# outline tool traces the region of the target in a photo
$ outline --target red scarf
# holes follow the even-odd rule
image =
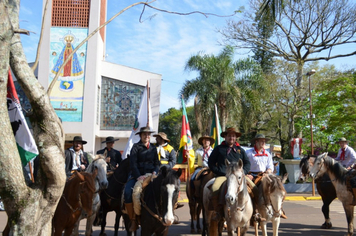
[[[342,161],[345,160],[345,149],[347,148],[342,148],[341,151],[342,151],[340,157],[341,162]]]
[[[255,156],[268,156],[268,155],[265,151],[265,149],[263,149],[263,153],[261,155],[259,152],[256,147],[256,146],[255,144],[254,149],[256,153]]]

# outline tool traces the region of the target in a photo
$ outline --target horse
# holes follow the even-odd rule
[[[122,215],[122,198],[123,188],[128,178],[130,170],[130,161],[128,157],[120,163],[119,167],[115,169],[114,173],[108,178],[108,188],[104,190],[100,193],[100,198],[102,211],[102,215],[97,217],[102,218],[98,221],[101,221],[101,229],[100,236],[106,235],[105,232],[106,221],[107,213],[114,210],[116,214],[114,230],[114,235],[117,236],[118,234],[119,222]],[[128,236],[133,234],[128,231],[129,227],[130,226],[126,223],[130,221],[127,216],[126,218],[124,214],[124,219],[126,231]]]
[[[353,228],[354,208],[353,201],[354,197],[352,192],[349,188],[349,179],[356,174],[355,172],[346,170],[341,164],[337,162],[332,158],[326,155],[328,153],[323,153],[316,158],[309,172],[311,177],[316,178],[323,176],[327,172],[333,185],[334,185],[338,199],[342,202],[344,210],[346,215],[348,226],[348,236],[353,236]]]
[[[87,216],[86,212],[82,211],[82,213],[75,225],[72,235],[72,236],[77,235],[79,235],[79,224],[81,219],[87,218],[86,229],[85,235],[90,236],[92,233],[92,226],[95,219],[95,217],[100,208],[100,198],[99,191],[106,189],[108,187],[107,172],[107,165],[105,159],[105,157],[101,155],[97,155],[93,161],[88,167],[85,172],[92,173],[93,173],[96,169],[98,173],[95,179],[95,192],[93,196],[92,214]]]
[[[179,167],[178,171],[163,166],[160,171],[157,177],[152,180],[144,189],[141,195],[141,214],[140,218],[141,226],[141,236],[151,236],[153,233],[157,236],[166,236],[168,233],[168,228],[173,224],[174,220],[174,215],[173,211],[174,207],[178,200],[178,196],[180,184],[179,178],[182,173],[182,171]]]
[[[245,235],[248,229],[250,220],[253,213],[253,208],[252,201],[247,189],[246,179],[244,172],[242,159],[238,160],[240,161],[231,163],[227,160],[225,160],[226,168],[226,174],[227,180],[222,186],[219,191],[226,191],[225,198],[224,215],[227,225],[228,236],[232,236],[235,229],[243,235]],[[203,236],[207,230],[208,235],[222,235],[222,219],[218,222],[212,219],[214,211],[209,211],[208,208],[212,194],[210,188],[216,179],[211,179],[204,187],[203,201],[204,209],[204,223]]]
[[[92,215],[93,196],[95,191],[95,179],[97,175],[97,169],[95,169],[93,173],[79,172],[75,171],[71,177],[67,181],[62,195],[56,209],[54,216],[52,220],[52,235],[57,236],[61,236],[63,230],[65,231],[64,235],[67,236],[71,235],[75,224],[80,216],[83,209],[88,215]]]
[[[263,236],[267,236],[267,222],[271,221],[273,228],[273,236],[278,236],[278,231],[280,223],[280,217],[282,213],[282,205],[286,195],[286,191],[283,185],[288,177],[288,174],[284,175],[283,179],[275,175],[271,174],[264,174],[258,187],[258,196],[256,202],[258,211],[263,219],[267,219],[261,222],[262,234]],[[258,235],[258,230],[255,226],[256,235]]]
[[[321,197],[323,202],[322,210],[323,216],[324,214],[325,221],[321,226],[320,228],[325,229],[330,229],[332,228],[332,224],[329,215],[330,210],[329,207],[332,201],[337,197],[335,188],[330,179],[328,175],[329,174],[325,174],[321,177],[316,179],[315,181],[318,193],[319,193]],[[301,171],[301,175],[300,179],[304,181],[309,175],[309,171],[311,167],[310,162],[314,162],[316,156],[308,156],[303,158],[302,158],[299,165]]]
[[[203,190],[204,186],[208,181],[214,177],[214,175],[212,171],[208,169],[203,171],[207,173],[203,173],[195,180],[193,181],[197,181],[200,183],[194,188],[200,188],[198,189],[192,189],[190,185],[191,181],[191,175],[189,178],[186,185],[186,194],[189,202],[189,206],[191,219],[191,229],[190,233],[195,233],[194,220],[196,220],[196,225],[197,233],[201,233],[202,231],[200,225],[200,216],[199,218],[202,208]]]

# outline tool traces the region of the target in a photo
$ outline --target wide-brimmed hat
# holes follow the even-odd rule
[[[74,140],[69,142],[71,143],[78,142],[82,142],[83,145],[88,143],[86,142],[88,141],[83,140],[81,136],[76,136],[72,139]]]
[[[201,145],[203,145],[203,140],[205,139],[209,139],[210,141],[210,145],[214,143],[215,143],[215,139],[213,137],[206,135],[203,136],[198,139],[198,143]]]
[[[120,140],[118,139],[114,139],[114,137],[110,136],[108,136],[105,141],[102,141],[102,143],[109,143],[114,142]]]
[[[219,135],[224,138],[225,138],[225,136],[229,133],[235,133],[236,135],[236,137],[240,137],[241,135],[242,134],[238,132],[234,129],[236,128],[230,127],[228,128],[223,132]]]
[[[134,135],[137,135],[143,133],[153,133],[155,132],[151,130],[150,127],[146,126],[147,127],[141,127],[139,132],[138,132]]]
[[[270,140],[270,139],[265,137],[265,135],[261,134],[256,134],[256,135],[253,139],[252,141],[254,142],[255,141],[258,139],[265,139],[266,142]]]
[[[158,134],[154,134],[153,137],[161,137],[164,141],[169,142],[171,141],[167,138],[167,135],[163,132],[159,132]]]
[[[337,143],[342,142],[350,142],[344,137],[343,137],[339,138],[339,140],[337,142]]]

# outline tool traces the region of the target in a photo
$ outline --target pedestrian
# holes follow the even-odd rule
[[[211,188],[212,193],[212,197],[209,206],[209,210],[213,210],[217,213],[215,218],[213,219],[218,220],[222,214],[225,199],[220,198],[219,202],[219,190],[221,185],[226,179],[226,166],[225,162],[226,158],[229,162],[237,162],[241,159],[243,163],[243,169],[246,176],[250,170],[250,162],[246,155],[245,151],[240,145],[237,141],[237,138],[241,136],[241,133],[237,132],[234,127],[230,127],[220,134],[226,140],[216,147],[215,147],[208,160],[209,169],[217,176]]]
[[[129,231],[132,232],[137,231],[138,225],[135,212],[134,213],[132,194],[133,188],[136,182],[145,178],[147,173],[152,173],[152,175],[156,175],[158,173],[160,164],[158,157],[157,150],[155,146],[150,141],[150,135],[155,131],[151,131],[149,127],[142,127],[139,132],[136,133],[136,135],[140,135],[140,141],[134,144],[131,149],[130,154],[130,174],[127,181],[124,192],[125,207],[128,215],[131,221],[131,225]]]
[[[105,156],[107,164],[107,171],[113,171],[118,167],[122,160],[122,159],[120,151],[117,150],[113,148],[114,144],[114,142],[120,140],[118,139],[114,139],[114,137],[110,136],[108,136],[105,141],[101,142],[104,143],[106,143],[106,147],[104,149],[98,150],[96,154],[101,154]]]
[[[156,138],[156,144],[158,156],[159,159],[161,164],[161,168],[162,166],[166,166],[171,169],[172,169],[176,163],[176,153],[173,147],[169,144],[170,140],[168,139],[166,134],[163,132],[159,132],[159,133],[152,136]]]
[[[354,149],[352,147],[348,146],[348,140],[345,138],[343,137],[338,140],[338,143],[340,147],[337,156],[335,159],[337,161],[348,170],[353,168],[355,164],[356,158],[356,153]]]
[[[85,171],[89,164],[88,157],[87,153],[82,150],[83,146],[88,142],[84,140],[83,140],[81,136],[75,136],[71,142],[72,144],[73,142],[73,146],[65,150],[65,170],[67,177],[71,176],[74,171]]]

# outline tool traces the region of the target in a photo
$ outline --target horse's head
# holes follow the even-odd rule
[[[167,169],[166,167],[162,167],[161,170],[161,174],[162,180],[160,189],[161,195],[161,213],[163,216],[164,221],[167,226],[171,226],[174,221],[174,216],[173,211],[174,207],[178,200],[178,196],[179,192],[180,184],[179,178],[182,173],[182,169],[178,169],[178,171],[176,171],[172,169]]]
[[[93,195],[95,191],[95,179],[97,175],[98,171],[96,168],[93,173],[81,172],[82,173],[77,172],[77,176],[78,176],[80,181],[79,194],[81,206],[84,211],[89,215],[93,214],[92,213],[93,197]]]
[[[300,162],[299,165],[300,170],[301,170],[300,174],[299,179],[304,182],[309,176],[309,171],[315,160],[316,156],[313,156],[310,155],[303,157]]]
[[[227,192],[225,196],[226,201],[229,205],[233,205],[237,201],[237,197],[240,192],[244,190],[245,177],[243,167],[243,163],[241,159],[240,158],[238,162],[234,162],[230,163],[226,158],[225,162],[226,166],[227,187]]]
[[[91,173],[93,173],[96,168],[97,170],[97,174],[96,179],[98,186],[96,190],[97,191],[100,189],[105,189],[108,187],[107,172],[107,165],[105,159],[106,158],[102,155],[96,155],[95,159],[93,161],[89,166],[86,172]]]
[[[312,163],[313,162],[309,162],[310,168],[309,173],[312,178],[317,178],[321,176],[325,173],[326,173],[327,169],[326,165],[325,164],[326,158],[327,160],[327,155],[328,153],[326,152],[316,157],[315,161]]]

